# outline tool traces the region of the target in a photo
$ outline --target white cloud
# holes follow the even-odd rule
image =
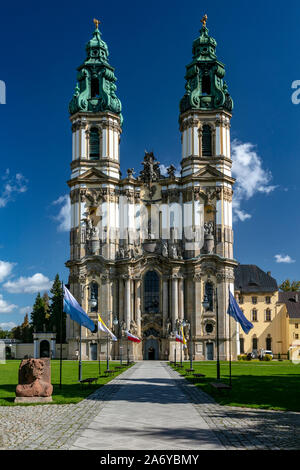
[[[34,293],[48,290],[52,287],[52,282],[47,277],[40,273],[37,273],[30,277],[21,277],[14,281],[10,281],[6,282],[3,286],[8,292],[13,293]]]
[[[19,313],[23,315],[28,314],[30,314],[32,310],[32,307],[31,306],[28,306],[20,308]]]
[[[12,263],[0,260],[0,282],[3,282],[4,279],[9,276],[13,268],[13,266],[17,263]]]
[[[167,170],[169,166],[163,165],[165,164],[160,164],[159,167],[162,175],[167,177],[168,175],[168,174]],[[176,168],[175,175],[176,177],[180,177],[180,171],[181,169],[179,164],[173,166],[177,167]]]
[[[59,223],[58,227],[58,231],[65,232],[65,231],[69,231],[71,227],[71,208],[70,199],[69,195],[65,195],[60,197],[55,201],[51,204],[61,206],[58,215],[53,217],[53,219]]]
[[[263,169],[261,159],[255,150],[255,146],[251,142],[242,143],[235,139],[232,144],[232,173],[236,180],[234,191],[233,204],[233,217],[234,221],[239,220],[243,221],[247,219],[251,218],[251,214],[246,213],[241,207],[242,202],[251,198],[257,193],[263,193],[268,194],[272,192],[277,186],[269,184],[272,178],[271,171]]]
[[[11,330],[11,329],[16,327],[17,325],[13,322],[2,322],[4,323],[0,323],[0,329],[5,330]]]
[[[288,264],[296,262],[288,255],[284,255],[278,254],[274,256],[277,263],[288,263]]]
[[[0,313],[10,313],[17,308],[17,305],[13,304],[9,304],[8,302],[4,300],[2,295],[0,293]]]
[[[17,173],[13,176],[10,175],[10,170],[6,169],[5,173],[2,177],[3,183],[0,189],[0,208],[5,206],[12,200],[13,200],[15,195],[26,192],[28,188],[27,185],[28,181],[21,173]]]

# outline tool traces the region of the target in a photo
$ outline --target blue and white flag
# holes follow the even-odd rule
[[[238,305],[231,291],[229,291],[229,304],[227,313],[233,317],[241,326],[246,335],[247,334],[248,334],[250,330],[254,327],[252,323],[249,321],[247,319]]]
[[[87,328],[93,332],[96,330],[96,325],[89,317],[77,301],[66,287],[64,284],[64,313],[69,314],[72,320]]]

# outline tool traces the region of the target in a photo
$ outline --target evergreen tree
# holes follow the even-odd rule
[[[47,294],[42,296],[38,292],[31,314],[31,325],[33,329],[38,332],[42,332],[45,326],[46,329],[49,328],[49,298]]]
[[[29,343],[33,341],[32,331],[32,327],[29,322],[28,313],[26,313],[22,324],[21,325],[21,331],[22,341],[25,343]]]
[[[300,281],[292,281],[291,283],[289,279],[284,280],[282,283],[279,287],[280,290],[285,291],[299,291],[300,289]]]
[[[56,331],[56,339],[57,343],[63,342],[64,343],[66,339],[66,314],[62,310],[62,305],[63,295],[61,282],[57,273],[53,285],[50,291],[51,295],[50,300],[51,298],[50,315],[49,322],[51,331]],[[62,336],[61,333],[61,314],[63,314],[62,331]]]

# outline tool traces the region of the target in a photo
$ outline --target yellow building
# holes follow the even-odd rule
[[[279,297],[280,294],[276,280],[270,275],[270,271],[266,273],[258,267],[254,265],[238,265],[235,269],[235,295],[241,309],[246,317],[254,326],[247,336],[240,327],[240,353],[248,354],[263,349],[272,351],[274,355],[281,354],[287,354],[289,348],[287,310],[284,304]]]
[[[300,362],[300,330],[299,326],[300,322],[300,292],[279,292],[279,301],[284,308],[286,328],[285,329],[285,338],[284,343],[287,347],[289,351],[289,356],[291,360],[295,361]]]

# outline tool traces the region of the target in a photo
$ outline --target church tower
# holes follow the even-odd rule
[[[126,330],[140,337],[142,342],[128,344],[130,359],[171,359],[180,355],[180,343],[176,342],[176,333],[183,327],[189,346],[184,352],[187,359],[192,353],[194,360],[216,359],[218,336],[220,359],[229,359],[229,338],[233,338],[232,353],[236,357],[238,349],[238,330],[232,319],[230,332],[227,310],[229,289],[233,290],[235,260],[233,256],[232,197],[234,180],[231,175],[230,134],[230,122],[233,103],[224,81],[225,67],[216,57],[216,42],[208,33],[205,15],[199,37],[193,42],[193,59],[186,69],[186,91],[180,102],[179,124],[181,135],[181,172],[178,176],[172,163],[167,170],[167,176],[162,175],[159,163],[153,153],[146,152],[139,175],[131,167],[124,178],[120,172],[119,144],[122,126],[121,103],[117,97],[114,70],[108,61],[108,49],[98,28],[98,21],[94,20],[96,28],[86,47],[87,58],[78,69],[78,82],[69,107],[73,140],[70,186],[71,208],[70,258],[66,264],[70,271],[69,282],[71,291],[96,323],[98,312],[120,340]],[[82,339],[86,346],[83,350],[83,359],[106,358],[105,337],[99,345],[96,335],[83,328]],[[73,357],[78,346],[79,327],[68,318],[67,331],[69,357]],[[118,359],[122,353],[121,340],[109,346],[110,357]],[[124,345],[124,357],[127,349]]]

